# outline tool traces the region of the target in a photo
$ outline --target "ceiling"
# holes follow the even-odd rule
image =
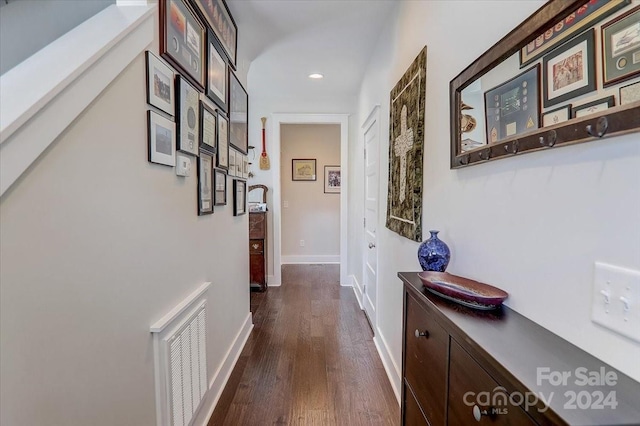
[[[363,75],[373,49],[379,39],[379,32],[397,4],[395,0],[226,0],[238,27],[238,49],[251,63],[249,71],[249,83],[252,95],[266,92],[289,98],[302,97],[306,98],[334,96],[354,96],[358,93]],[[307,75],[314,72],[323,73],[324,80],[310,80]]]

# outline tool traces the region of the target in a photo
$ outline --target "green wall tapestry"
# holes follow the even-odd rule
[[[424,124],[425,114],[425,99],[427,47],[425,46],[392,90],[390,94],[390,133],[389,156],[389,182],[386,227],[400,235],[415,241],[422,241],[422,205]]]

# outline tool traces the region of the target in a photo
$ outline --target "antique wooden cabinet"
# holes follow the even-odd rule
[[[402,425],[470,425],[474,424],[509,425],[640,425],[640,384],[622,373],[505,306],[495,311],[479,311],[450,302],[430,293],[424,288],[416,273],[398,273],[404,284],[403,354],[402,379]]]
[[[267,231],[266,218],[267,212],[249,212],[249,239],[250,267],[250,285],[252,289],[263,291],[267,289]]]

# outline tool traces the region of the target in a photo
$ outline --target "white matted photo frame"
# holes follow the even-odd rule
[[[229,127],[230,131],[229,140],[230,145],[234,147],[240,152],[244,154],[248,154],[248,94],[235,74],[230,71],[229,84],[229,117],[230,123]]]
[[[603,111],[613,107],[615,104],[615,97],[613,95],[583,104],[572,108],[572,118],[578,118]]]
[[[214,155],[216,154],[217,144],[217,115],[215,111],[204,102],[200,101],[201,126],[200,131],[200,149]]]
[[[213,156],[203,151],[200,154],[198,161],[198,214],[199,216],[213,213],[213,177],[212,173],[213,169]]]
[[[246,196],[247,192],[246,181],[237,179],[233,179],[233,184],[234,198],[233,196],[234,204],[234,210],[233,215],[238,216],[246,214],[247,207],[247,203]]]
[[[199,92],[189,83],[182,77],[179,74],[176,79],[176,88],[177,108],[176,113],[177,135],[177,149],[184,152],[198,157],[199,149],[200,120],[199,97]]]
[[[316,159],[292,159],[292,181],[316,181]]]
[[[562,107],[546,112],[542,114],[542,126],[545,127],[550,126],[568,121],[572,117],[571,110],[572,105],[569,104]]]
[[[601,29],[602,49],[603,85],[606,87],[632,78],[640,74],[640,6],[636,6],[627,12],[603,25]]]
[[[209,29],[207,55],[208,59],[207,64],[207,96],[224,112],[228,112],[228,70],[226,57],[220,50],[219,44]]]
[[[214,168],[214,174],[213,172],[214,180],[214,205],[216,206],[227,205],[227,176],[226,171],[222,170],[223,169]]]
[[[157,108],[173,117],[175,114],[175,95],[174,84],[175,74],[171,68],[151,52],[147,50],[146,55],[147,85],[147,103]]]
[[[217,140],[218,144],[217,151],[217,167],[227,170],[229,167],[229,125],[228,118],[218,110],[217,121]]]
[[[151,110],[147,111],[148,121],[148,161],[154,163],[173,167],[175,164],[175,152],[176,130],[174,122]]]
[[[595,41],[595,30],[591,29],[562,45],[543,58],[543,103],[546,108],[587,93],[594,91],[596,87],[594,39]]]
[[[340,166],[332,165],[325,165],[324,168],[324,193],[341,193],[341,171]]]
[[[228,150],[228,175],[234,177],[236,176],[236,152],[234,149],[230,148]]]
[[[619,99],[620,105],[623,105],[631,103],[640,101],[640,81],[619,88]]]

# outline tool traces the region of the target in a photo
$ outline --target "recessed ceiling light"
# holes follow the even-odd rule
[[[322,79],[324,77],[323,74],[317,73],[313,73],[308,76],[308,77],[312,79]]]

